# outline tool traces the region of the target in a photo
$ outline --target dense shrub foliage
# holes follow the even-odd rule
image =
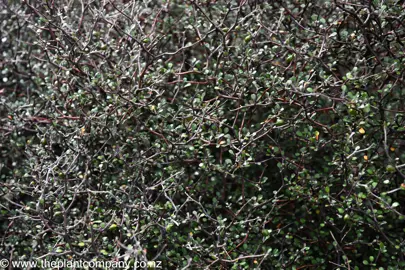
[[[15,259],[150,260],[163,261],[164,269],[404,269],[405,136],[404,99],[405,7],[403,1],[254,1],[180,1],[176,0],[112,1],[27,1],[4,0],[1,5],[0,170],[1,179],[0,256]]]

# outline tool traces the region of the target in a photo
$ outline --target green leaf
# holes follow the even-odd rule
[[[392,173],[396,171],[396,168],[395,167],[391,165],[387,165],[386,167],[386,171],[390,173]]]
[[[114,230],[118,228],[118,225],[116,224],[112,224],[111,226],[110,224],[109,230]]]

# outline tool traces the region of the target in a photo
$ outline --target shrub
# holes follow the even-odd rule
[[[404,154],[403,149],[404,119],[404,10],[399,1],[372,1],[367,4],[332,1],[242,1],[5,1],[1,15],[1,134],[2,226],[1,256],[18,259],[144,260],[162,261],[165,268],[218,269],[305,269],[364,268],[399,269],[404,267]]]

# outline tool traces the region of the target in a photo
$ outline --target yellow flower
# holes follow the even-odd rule
[[[366,130],[365,132],[364,128],[360,128],[359,131],[360,134],[365,134]]]

